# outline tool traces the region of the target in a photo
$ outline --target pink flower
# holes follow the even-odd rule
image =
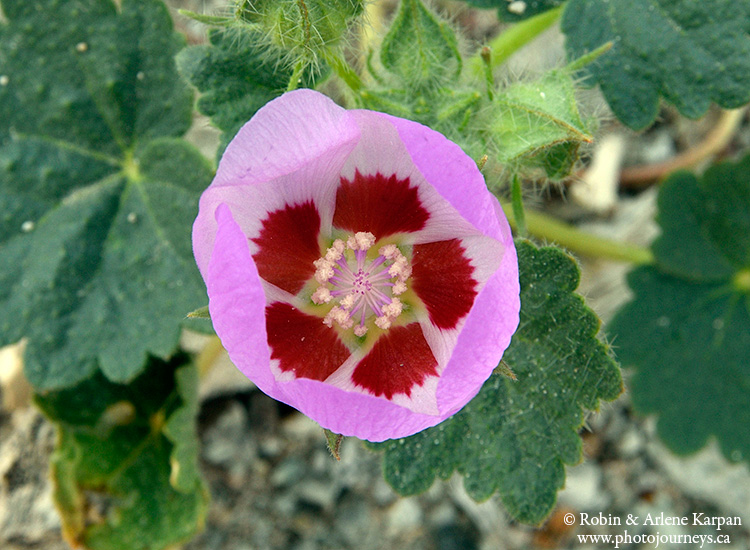
[[[335,433],[376,441],[410,435],[438,423],[460,410],[477,392],[499,362],[518,324],[519,296],[517,260],[509,225],[473,161],[444,136],[419,124],[370,111],[346,111],[321,94],[307,89],[286,93],[263,107],[240,131],[225,151],[213,183],[203,194],[193,232],[194,255],[208,288],[210,313],[215,328],[234,364],[265,393],[294,407]]]

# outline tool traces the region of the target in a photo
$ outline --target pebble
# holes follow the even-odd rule
[[[247,415],[243,406],[238,401],[231,401],[227,406],[227,408],[215,422],[206,432],[203,443],[204,444],[202,454],[205,460],[216,465],[227,465],[239,461],[247,462],[246,450],[241,442],[250,437],[247,422]]]
[[[558,496],[559,502],[581,511],[593,511],[597,512],[606,508],[610,500],[602,486],[602,470],[594,463],[588,461],[571,468],[567,468],[567,475],[564,490],[560,492]]]
[[[314,480],[306,480],[296,485],[295,490],[299,497],[300,501],[310,505],[316,506],[324,510],[329,510],[333,508],[337,495],[338,491],[334,483],[329,480],[322,481]]]
[[[423,515],[422,510],[415,498],[410,497],[400,499],[393,504],[388,511],[386,520],[388,533],[395,536],[419,528],[423,520]]]

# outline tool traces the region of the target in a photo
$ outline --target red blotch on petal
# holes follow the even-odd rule
[[[417,245],[413,247],[412,273],[411,286],[427,308],[431,322],[440,329],[452,329],[470,311],[477,293],[476,289],[477,283],[472,277],[474,269],[464,254],[465,250],[458,239]]]
[[[421,328],[417,322],[408,325],[392,327],[380,337],[370,352],[358,363],[353,373],[352,382],[377,396],[384,396],[390,400],[394,394],[405,394],[410,397],[412,387],[422,385],[426,377],[436,375],[437,362],[423,335]]]
[[[342,177],[336,196],[336,207],[333,219],[333,225],[338,228],[353,232],[363,231],[372,233],[379,239],[399,232],[415,232],[423,229],[429,217],[429,213],[421,204],[416,187],[410,187],[410,179],[399,179],[394,175],[387,177],[379,173],[372,175],[363,175],[355,171],[354,180],[350,182]]]
[[[349,356],[350,352],[339,339],[336,332],[322,323],[320,318],[303,313],[290,305],[282,302],[275,302],[266,307],[266,324],[268,343],[271,348],[271,358],[280,360],[279,368],[284,372],[293,372],[297,378],[307,378],[322,381],[336,371]]]
[[[318,238],[321,223],[320,216],[313,202],[309,201],[302,204],[286,207],[272,212],[263,220],[260,235],[252,240],[260,248],[253,256],[261,278],[293,294],[297,294],[316,271],[313,262],[320,257]]]

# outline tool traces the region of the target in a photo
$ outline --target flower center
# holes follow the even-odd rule
[[[368,251],[376,242],[375,236],[368,232],[358,232],[348,238],[346,242],[340,239],[335,240],[324,256],[314,262],[316,269],[314,277],[320,285],[310,298],[315,304],[333,303],[337,304],[326,314],[323,323],[332,328],[335,323],[345,329],[353,328],[353,332],[360,337],[367,333],[369,320],[375,316],[374,325],[385,331],[401,313],[404,306],[397,296],[407,291],[406,283],[412,270],[408,260],[394,244],[385,245],[378,250],[378,256],[368,260]]]

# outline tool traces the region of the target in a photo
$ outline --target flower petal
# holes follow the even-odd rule
[[[278,367],[281,372],[291,373],[297,378],[307,378],[321,381],[326,379],[344,363],[351,353],[338,338],[337,333],[322,323],[319,317],[308,315],[285,303],[276,302],[266,307],[266,326],[268,337],[268,343],[271,348],[271,359],[279,362]]]
[[[372,349],[355,367],[352,376],[353,383],[378,397],[383,396],[390,400],[396,394],[410,395],[414,387],[423,384],[427,377],[437,375],[437,362],[426,342],[419,323],[412,323],[405,326],[396,326],[383,333]]]
[[[461,217],[482,233],[504,242],[505,231],[500,227],[500,221],[507,227],[507,222],[502,212],[498,215],[494,207],[493,196],[488,191],[484,179],[475,162],[457,145],[438,132],[416,122],[380,113],[370,113],[370,116],[375,116],[385,119],[396,129],[397,135],[396,140],[404,145],[414,166],[422,178],[411,177],[413,182],[420,178],[459,213]],[[462,232],[454,232],[453,234],[431,240],[436,241],[462,236]],[[431,202],[423,198],[423,202],[432,215]],[[431,242],[425,238],[419,242]],[[420,185],[420,198],[422,190]]]
[[[416,166],[391,119],[378,113],[367,111],[350,111],[361,131],[360,140],[347,159],[341,173],[342,183],[337,196],[334,225],[347,229],[357,227],[360,221],[385,230],[388,235],[398,231],[406,233],[403,243],[429,242],[477,234],[477,229],[464,219],[431,185]],[[441,146],[436,145],[436,155],[442,154]],[[371,229],[377,239],[385,236]],[[423,131],[432,132],[428,128],[417,124]],[[405,201],[403,209],[398,201]],[[474,171],[481,176],[474,165]],[[488,194],[485,186],[483,193]]]
[[[342,144],[359,139],[358,129],[348,112],[324,95],[307,89],[301,89],[283,95],[263,107],[240,130],[227,147],[222,157],[213,186],[232,186],[253,184],[270,181],[284,175],[290,174],[325,155]]]
[[[352,182],[342,177],[336,196],[336,206],[332,224],[336,227],[351,232],[363,231],[372,233],[380,239],[401,232],[415,232],[423,229],[430,215],[421,204],[416,187],[411,187],[409,178],[399,179],[394,173],[387,177],[379,172],[373,174],[363,175],[356,169]]]
[[[258,247],[253,256],[260,276],[268,282],[296,295],[316,271],[313,262],[320,257],[320,249],[318,241],[321,221],[320,216],[313,202],[309,201],[298,205],[288,205],[281,209],[271,212],[262,222],[262,228],[258,237],[251,239]]]
[[[240,131],[228,146],[222,158],[214,181],[201,197],[199,214],[193,228],[193,250],[201,273],[205,275],[216,233],[215,211],[221,203],[229,205],[235,220],[249,239],[258,238],[263,228],[261,223],[273,212],[309,202],[314,203],[320,216],[322,228],[330,228],[336,194],[342,166],[359,139],[359,129],[352,116],[325,96],[310,90],[298,90],[282,96],[264,106]]]
[[[236,365],[268,395],[291,405],[334,432],[374,441],[407,436],[436,424],[455,413],[473,397],[497,365],[519,320],[518,273],[511,232],[496,200],[490,195],[473,161],[440,134],[416,123],[368,111],[346,112],[317,92],[303,90],[289,93],[265,106],[243,129],[228,148],[213,184],[203,195],[193,235],[196,260],[207,284],[214,327]],[[418,260],[415,279],[425,306],[416,323],[392,326],[372,347],[350,352],[334,330],[304,312],[303,297],[294,295],[304,274],[309,274],[316,225],[323,239],[327,238],[334,218],[354,215],[335,212],[342,178],[351,183],[354,198],[340,201],[358,207],[360,216],[382,232],[397,231],[401,243],[414,245],[418,255],[459,255],[441,266],[460,273],[473,269],[469,279],[463,275],[446,284],[434,274],[440,262]],[[428,214],[424,224],[383,219],[393,211],[372,203],[377,175],[393,184],[422,218],[421,209]],[[277,241],[292,242],[289,251],[301,250],[302,259],[292,260],[276,254]],[[471,307],[450,292],[457,287],[460,295],[476,293]],[[305,229],[291,234],[300,219]],[[370,181],[357,188],[356,176]],[[403,365],[411,367],[393,372],[392,367]],[[272,282],[261,280],[259,270],[263,272]],[[324,360],[315,353],[328,349]],[[273,274],[279,267],[285,276]]]
[[[478,282],[473,278],[474,269],[464,254],[464,249],[459,238],[446,241],[414,245],[413,250],[413,272],[412,287],[427,308],[431,322],[440,329],[452,329],[457,325],[459,320],[466,316],[473,305],[477,292]]]
[[[214,328],[235,365],[263,391],[275,384],[275,380],[268,366],[270,359],[265,323],[265,308],[266,300],[261,281],[249,250],[247,240],[226,205],[220,205],[216,211],[217,232],[216,239],[205,276],[209,299],[209,310]]]
[[[449,362],[441,376],[437,391],[437,399],[442,414],[452,415],[465,405],[478,391],[497,366],[519,323],[520,297],[517,258],[510,229],[498,201],[494,199],[497,219],[501,234],[501,242],[505,247],[500,265],[486,283],[475,300],[474,306],[465,320]]]

